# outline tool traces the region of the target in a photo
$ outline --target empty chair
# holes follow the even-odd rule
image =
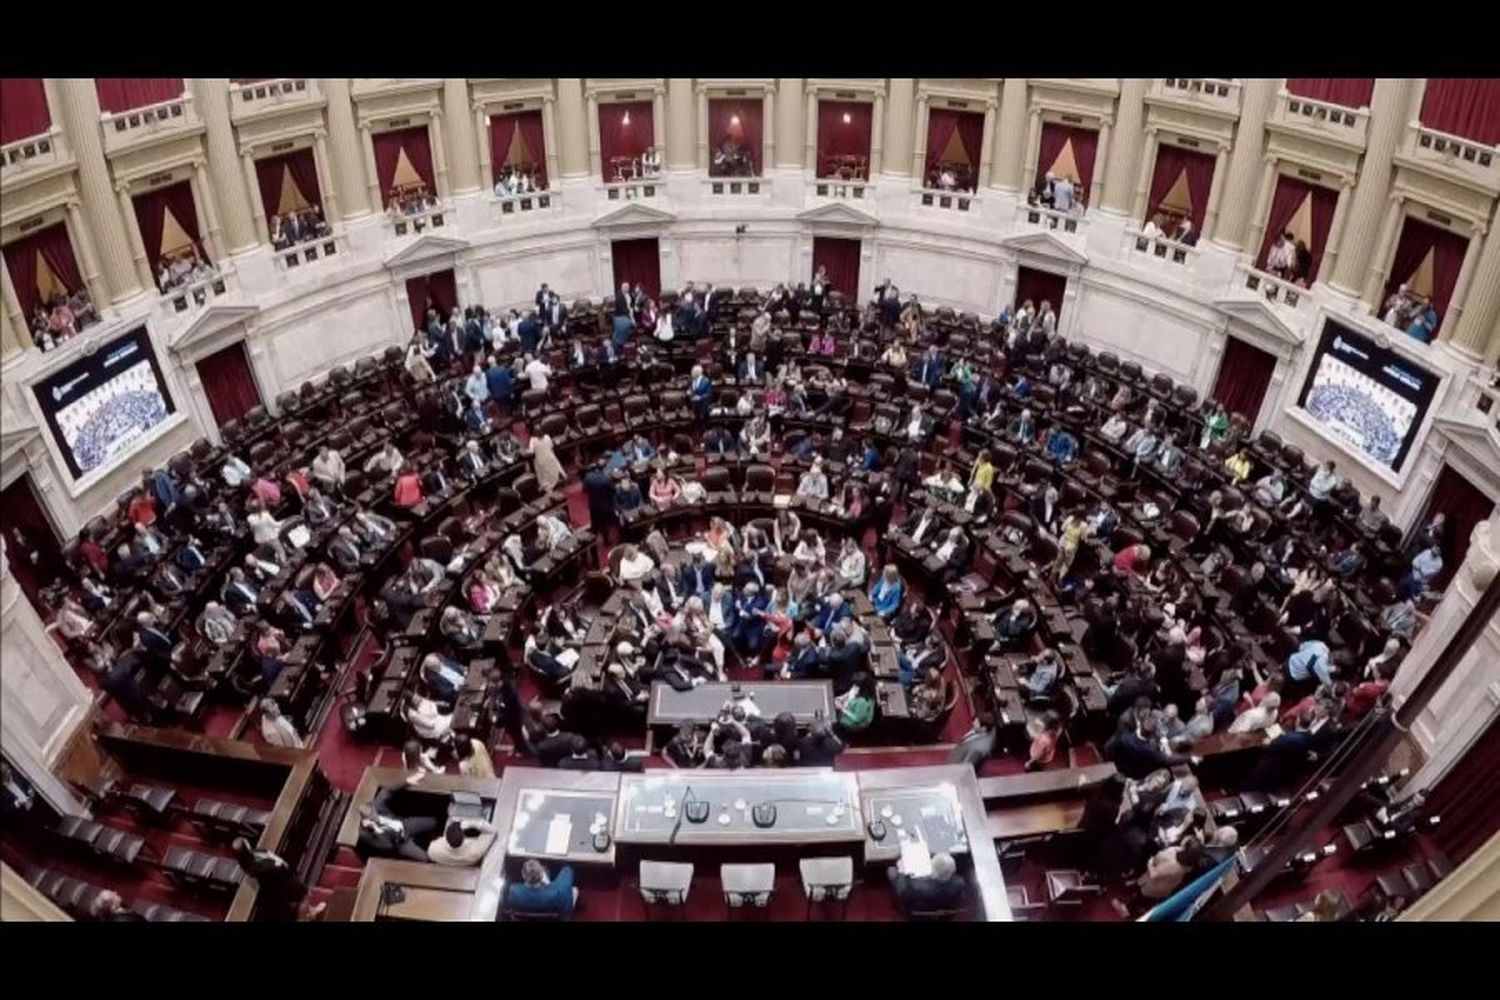
[[[568,432],[568,419],[565,413],[551,413],[542,419],[537,427],[541,434],[550,436],[556,440],[560,441],[566,437]]]
[[[695,866],[686,863],[641,861],[639,872],[639,888],[643,901],[648,907],[661,906],[684,909],[689,894]]]
[[[814,904],[841,903],[840,917],[846,916],[854,881],[854,860],[846,854],[841,856],[800,859],[799,866],[802,888],[807,901],[807,914],[810,919]]]
[[[731,487],[729,468],[719,465],[707,468],[701,478],[701,482],[706,492],[710,494],[728,492]]]
[[[1055,906],[1080,906],[1090,896],[1097,896],[1103,892],[1101,885],[1088,882],[1082,872],[1075,870],[1048,870],[1046,874],[1046,885],[1049,902]]]
[[[245,874],[234,859],[192,850],[178,846],[168,848],[161,865],[168,876],[186,885],[217,891],[231,891],[237,888],[243,880]]]
[[[178,910],[164,904],[138,899],[130,904],[129,909],[145,918],[149,922],[211,922],[208,918],[191,912]]]
[[[1168,376],[1162,373],[1157,373],[1151,377],[1150,383],[1151,391],[1155,394],[1164,397],[1170,396],[1174,388],[1173,380]]]
[[[722,864],[720,870],[721,885],[726,904],[731,910],[747,908],[766,909],[774,892],[775,864]]]
[[[745,476],[745,489],[749,492],[756,492],[766,493],[774,491],[775,472],[770,465],[756,464],[748,467]]]
[[[145,839],[139,835],[114,827],[104,827],[93,843],[94,850],[114,861],[127,865],[133,864],[145,848]]]
[[[127,791],[125,800],[127,804],[151,816],[159,818],[165,816],[173,804],[176,794],[175,789],[135,782]]]

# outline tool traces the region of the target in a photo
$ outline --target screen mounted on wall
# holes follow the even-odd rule
[[[1330,436],[1381,465],[1399,472],[1410,450],[1441,377],[1416,365],[1391,348],[1382,347],[1374,340],[1331,319],[1327,321],[1298,403]]]
[[[78,480],[109,464],[130,450],[135,442],[168,419],[175,409],[156,358],[147,329],[143,326],[112,340],[32,387],[46,422],[73,477]]]

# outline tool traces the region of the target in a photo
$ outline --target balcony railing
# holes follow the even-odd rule
[[[611,201],[626,201],[659,197],[662,192],[662,180],[658,177],[651,178],[607,183],[604,186],[606,198]]]
[[[816,196],[847,200],[862,200],[866,198],[869,182],[864,180],[849,180],[838,178],[818,178],[813,183],[813,191]]]
[[[207,276],[173,287],[162,293],[162,297],[167,301],[172,314],[182,314],[205,306],[209,301],[225,296],[228,292],[228,283],[226,273],[215,271]]]
[[[1279,93],[1273,119],[1274,123],[1342,144],[1351,144],[1361,148],[1365,147],[1369,118],[1368,109],[1358,109],[1293,95],[1282,89]]]
[[[1309,290],[1244,264],[1237,264],[1232,279],[1234,288],[1241,288],[1259,296],[1271,305],[1281,305],[1294,310],[1311,306]]]
[[[180,97],[139,108],[116,113],[106,112],[100,115],[106,154],[120,151],[160,137],[173,135],[197,127],[199,121],[191,95],[185,93]]]
[[[1408,128],[1401,152],[1403,157],[1412,163],[1461,182],[1479,186],[1488,191],[1500,193],[1500,147],[1493,146],[1447,134],[1413,122]]]
[[[400,237],[443,228],[448,224],[448,210],[440,204],[422,211],[388,217],[388,222],[395,236]]]
[[[305,78],[278,78],[256,81],[252,83],[230,83],[230,101],[232,116],[237,120],[258,116],[284,108],[299,107],[319,97],[316,80]]]
[[[769,186],[764,179],[757,177],[710,177],[705,182],[705,188],[711,197],[729,197],[754,196],[769,192]]]
[[[1134,255],[1133,259],[1139,260],[1143,258],[1152,263],[1161,262],[1170,267],[1179,267],[1185,270],[1191,269],[1196,261],[1198,253],[1196,248],[1165,237],[1147,235],[1140,230],[1127,229],[1125,244],[1127,251]]]
[[[561,207],[561,192],[553,190],[542,190],[502,196],[491,196],[490,202],[495,206],[495,212],[502,216],[516,216],[529,215]]]
[[[48,166],[60,161],[65,153],[57,146],[60,130],[53,125],[48,131],[8,143],[0,147],[0,175],[7,181],[23,173]]]
[[[1069,212],[1061,212],[1039,205],[1031,205],[1023,203],[1017,207],[1017,224],[1035,227],[1061,233],[1076,234],[1086,230],[1087,223],[1086,216]]]
[[[1479,398],[1476,402],[1476,407],[1484,417],[1491,433],[1500,445],[1500,374],[1492,371],[1488,376],[1485,384],[1481,385]]]
[[[1218,78],[1158,78],[1153,83],[1153,89],[1157,97],[1188,106],[1202,108],[1224,114],[1234,115],[1238,113],[1240,102],[1240,85],[1237,80]]]
[[[309,265],[338,256],[342,251],[337,234],[332,234],[305,241],[273,252],[279,270],[289,273],[294,273]]]
[[[977,198],[973,192],[932,189],[924,189],[919,192],[918,198],[920,206],[965,213],[969,212],[977,206]]]

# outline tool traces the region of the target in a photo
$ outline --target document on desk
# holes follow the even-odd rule
[[[914,878],[928,877],[932,874],[932,858],[924,840],[914,838],[902,840],[898,867],[901,872]]]
[[[555,659],[565,667],[571,670],[576,664],[580,658],[580,654],[578,650],[569,648],[564,650],[556,655]]]
[[[546,840],[543,853],[555,856],[567,855],[571,839],[572,816],[566,813],[560,813],[553,816],[549,824]]]

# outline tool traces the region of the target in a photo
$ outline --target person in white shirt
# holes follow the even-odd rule
[[[324,446],[319,451],[311,466],[312,478],[327,491],[334,491],[341,487],[345,480],[346,473],[344,460],[337,450]]]
[[[522,372],[529,379],[530,387],[533,391],[547,392],[549,385],[548,377],[552,374],[552,369],[539,358],[535,358],[528,356]]]
[[[801,476],[797,491],[798,495],[819,500],[826,500],[828,496],[828,483],[820,460],[815,460],[808,471]]]
[[[271,545],[280,549],[280,532],[283,524],[272,515],[256,504],[254,511],[247,516],[246,521],[247,525],[251,530],[253,539],[256,545]]]
[[[1261,731],[1269,728],[1276,723],[1281,702],[1279,693],[1272,691],[1265,695],[1260,705],[1250,708],[1234,718],[1227,730],[1231,733],[1247,733]]]
[[[1163,226],[1165,219],[1161,213],[1155,213],[1143,228],[1142,232],[1144,237],[1153,238],[1158,238],[1163,236]]]
[[[372,456],[365,463],[364,470],[368,475],[377,473],[393,477],[403,467],[404,460],[402,455],[393,442],[388,442],[383,449]]]
[[[451,732],[453,719],[452,715],[441,714],[438,703],[414,694],[408,704],[405,716],[413,731],[420,738],[431,741],[444,738]]]
[[[622,582],[628,585],[634,585],[655,569],[655,561],[647,554],[641,551],[635,545],[627,545],[622,551],[622,555],[619,565],[619,574]]]
[[[1314,500],[1325,500],[1333,489],[1339,484],[1339,478],[1335,472],[1335,461],[1329,460],[1319,467],[1310,480],[1308,490]]]
[[[1067,212],[1072,209],[1074,202],[1074,189],[1071,180],[1065,176],[1054,178],[1053,187],[1053,209],[1060,212]]]
[[[846,537],[843,542],[837,566],[838,575],[843,586],[854,587],[863,587],[867,573],[867,561],[865,553],[853,539]]]
[[[261,734],[265,742],[274,746],[297,749],[305,749],[304,740],[297,732],[292,722],[283,715],[276,700],[268,697],[261,700]]]
[[[654,332],[655,339],[663,343],[669,343],[674,339],[675,334],[671,309],[661,309]]]
[[[428,848],[430,861],[436,864],[453,867],[474,867],[479,865],[496,839],[496,828],[487,821],[477,819],[449,820],[442,836],[434,838]]]
[[[1118,443],[1125,435],[1129,428],[1129,424],[1120,413],[1114,413],[1100,429],[1100,434],[1108,440]]]
[[[229,487],[236,488],[246,484],[252,477],[252,471],[246,462],[235,456],[230,454],[222,469],[222,478]]]

